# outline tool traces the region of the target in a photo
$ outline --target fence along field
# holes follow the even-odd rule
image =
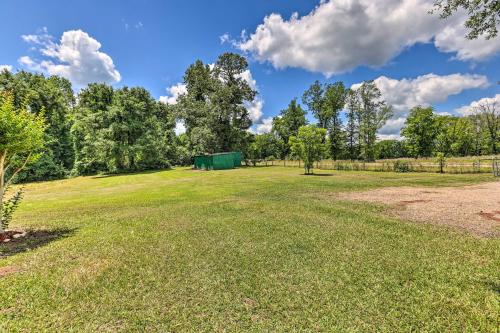
[[[314,168],[324,170],[355,171],[401,172],[423,172],[436,173],[440,171],[440,166],[435,158],[424,158],[418,159],[404,158],[394,159],[378,160],[374,162],[370,162],[343,160],[324,160],[315,163]],[[500,156],[482,156],[480,157],[462,157],[448,158],[443,169],[444,173],[461,174],[484,173],[493,173],[494,176],[500,177]],[[303,167],[303,161],[297,160],[261,160],[256,165],[269,166],[277,165],[291,167]]]

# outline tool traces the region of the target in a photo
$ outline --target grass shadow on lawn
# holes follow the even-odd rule
[[[48,244],[51,242],[73,235],[77,229],[61,228],[57,229],[45,230],[26,230],[26,236],[15,239],[13,239],[9,242],[0,244],[0,259],[24,252],[29,251]]]
[[[172,171],[175,169],[173,168],[167,168],[163,169],[158,169],[142,171],[119,172],[117,173],[104,173],[90,176],[91,179],[99,179],[116,177],[120,177],[134,175],[144,175],[157,173],[165,171]]]
[[[500,283],[493,281],[488,281],[490,282],[485,282],[486,286],[494,292],[499,296],[500,296]]]

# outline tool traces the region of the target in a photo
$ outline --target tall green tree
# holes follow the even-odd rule
[[[80,91],[78,95],[78,103],[75,109],[74,116],[74,122],[71,129],[74,145],[75,157],[74,174],[91,174],[101,172],[108,171],[107,158],[108,154],[107,152],[111,142],[107,141],[107,129],[111,126],[112,122],[109,110],[113,104],[114,94],[114,90],[110,85],[93,83]]]
[[[483,102],[476,106],[474,111],[479,117],[481,121],[482,126],[486,133],[490,153],[495,155],[499,152],[500,146],[500,107],[496,101],[490,102],[486,101],[488,102]]]
[[[306,116],[305,118],[306,113],[302,108],[295,98],[289,103],[288,108],[281,110],[281,111],[279,116],[273,118],[272,133],[276,135],[283,143],[281,152],[280,157],[284,159],[290,153],[289,138],[292,136],[297,136],[300,127],[305,126],[307,123]]]
[[[324,89],[319,81],[315,81],[303,94],[302,99],[303,104],[307,106],[309,112],[311,112],[318,121],[318,126],[326,129],[328,124],[329,118],[328,114],[325,113],[324,102]]]
[[[266,160],[270,158],[274,158],[279,155],[281,148],[282,143],[276,136],[271,133],[267,133],[265,134],[255,135],[253,141],[250,145],[249,154],[249,158],[254,166],[260,160]]]
[[[447,19],[456,12],[464,9],[469,14],[464,26],[469,29],[469,33],[465,36],[469,39],[475,39],[482,35],[486,35],[486,39],[491,39],[496,37],[498,33],[498,26],[500,23],[500,1],[494,0],[435,0],[433,12],[438,12],[442,19]]]
[[[346,88],[342,82],[338,82],[331,84],[320,85],[319,81],[315,81],[304,93],[302,99],[303,102],[318,121],[318,126],[327,130],[329,138],[329,148],[331,157],[335,160],[341,155],[344,144],[344,133],[342,127],[342,122],[340,114],[345,105],[347,92]]]
[[[407,144],[408,150],[411,156],[416,158],[423,157],[431,157],[433,152],[437,133],[436,117],[432,107],[423,107],[420,106],[412,108],[401,131],[401,135],[405,137]]]
[[[12,211],[19,199],[19,194],[15,194],[10,198],[6,198],[7,191],[17,175],[28,165],[36,161],[40,156],[40,151],[43,147],[45,143],[45,133],[46,125],[43,112],[36,114],[28,111],[26,107],[17,108],[14,103],[13,95],[4,93],[0,95],[0,233],[4,232],[10,219]]]
[[[188,93],[181,97],[176,107],[178,118],[184,122],[191,149],[194,154],[238,150],[244,150],[245,146],[249,144],[247,131],[252,124],[246,105],[254,100],[256,92],[243,77],[248,68],[248,64],[245,58],[233,53],[226,53],[221,55],[213,66],[209,66],[198,60],[186,70],[184,80]]]
[[[252,102],[256,96],[256,92],[242,76],[248,68],[248,64],[245,58],[237,54],[231,53],[225,53],[220,56],[216,62],[213,70],[213,74],[216,83],[216,89],[212,98],[212,108],[215,112],[215,116],[212,120],[212,125],[221,151],[241,150],[244,145],[248,143],[246,140],[246,132],[252,124],[246,104]]]
[[[303,160],[304,164],[305,173],[309,174],[313,172],[314,162],[319,161],[324,157],[326,149],[325,141],[326,131],[324,128],[320,128],[314,125],[307,125],[300,128],[297,136],[290,137],[290,145],[293,154]]]
[[[435,151],[444,153],[447,156],[466,156],[473,152],[474,132],[470,118],[464,117],[442,116],[437,116],[435,119],[436,132],[435,147]]]
[[[345,131],[346,135],[346,142],[347,154],[348,158],[352,161],[358,158],[360,154],[359,143],[359,137],[360,117],[361,113],[359,109],[361,107],[359,99],[359,95],[356,90],[349,89],[346,95],[346,103],[347,115],[346,113],[347,122]]]
[[[467,117],[471,124],[472,130],[472,138],[473,154],[476,156],[487,154],[489,152],[488,143],[488,135],[483,127],[483,123],[482,118],[480,114],[472,114]]]
[[[347,90],[342,82],[337,82],[333,84],[326,85],[325,89],[323,106],[325,117],[327,120],[326,128],[329,136],[329,146],[330,154],[333,160],[337,160],[342,153],[345,139],[345,134],[342,127],[341,113],[346,103]]]
[[[48,126],[45,132],[45,138],[46,146],[43,153],[38,160],[26,167],[17,177],[23,181],[34,181],[61,178],[67,175],[73,166],[74,156],[73,144],[71,139],[70,130],[72,123],[72,112],[75,101],[71,83],[66,79],[56,76],[45,77],[44,75],[22,71],[15,73],[3,70],[0,74],[0,90],[9,91],[13,97],[13,103],[16,108],[25,107],[35,114],[39,114],[43,110],[45,119]]]
[[[470,155],[473,151],[473,130],[472,123],[469,118],[461,117],[455,117],[453,125],[449,130],[449,134],[451,137],[452,144],[451,147],[451,155],[456,156],[466,156]]]
[[[406,157],[406,146],[405,148],[406,143],[402,141],[396,140],[381,140],[376,143],[376,159],[393,159],[397,158]]]
[[[109,86],[102,84],[91,84],[88,88],[83,89],[79,96],[78,114],[75,118],[73,129],[75,147],[78,152],[75,164],[75,173],[80,174],[100,172],[125,172],[168,167],[173,157],[174,149],[173,144],[174,136],[173,129],[175,125],[173,113],[170,107],[155,101],[146,89],[138,87],[131,88],[125,87],[115,91]]]
[[[359,105],[357,108],[359,123],[359,131],[360,157],[366,161],[375,161],[375,145],[377,137],[376,133],[387,121],[393,114],[391,107],[386,105],[386,103],[382,98],[381,92],[373,81],[365,81],[356,91],[359,96]]]

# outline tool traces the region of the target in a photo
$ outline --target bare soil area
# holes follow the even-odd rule
[[[390,187],[369,191],[348,193],[341,198],[345,199],[381,203],[390,205],[389,214],[404,219],[417,222],[449,226],[461,229],[482,237],[500,237],[500,182],[491,182],[478,185],[459,187],[432,188],[416,187]]]
[[[14,266],[7,266],[5,267],[0,267],[0,278],[6,276],[10,274],[19,272],[20,270],[18,267]]]

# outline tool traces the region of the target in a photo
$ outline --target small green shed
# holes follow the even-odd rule
[[[241,152],[239,152],[235,151],[237,152],[232,152],[234,160],[234,166],[236,167],[240,167],[241,165]]]
[[[219,153],[207,155],[200,155],[194,157],[194,165],[195,169],[208,170],[215,170],[232,169],[241,166],[241,152],[227,152],[225,153]]]

